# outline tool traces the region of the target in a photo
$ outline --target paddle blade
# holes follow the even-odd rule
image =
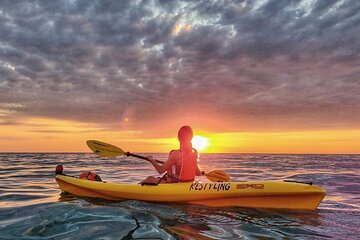
[[[225,172],[221,170],[215,170],[205,174],[206,178],[213,182],[228,182],[230,180],[230,176]]]
[[[125,154],[125,152],[121,149],[117,147],[107,143],[102,142],[95,140],[88,140],[87,143],[88,147],[96,154],[102,157],[113,157]]]

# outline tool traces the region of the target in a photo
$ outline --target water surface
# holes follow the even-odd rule
[[[280,155],[258,154],[202,154],[200,160],[202,168],[206,171],[221,169],[229,173],[233,181],[264,180],[290,180],[311,182],[326,189],[327,195],[316,212],[291,212],[238,208],[211,208],[198,206],[157,204],[138,201],[128,201],[116,202],[87,198],[80,198],[67,194],[62,194],[54,178],[55,165],[62,164],[66,174],[78,176],[82,171],[90,170],[99,174],[106,182],[135,183],[150,175],[156,175],[151,165],[142,160],[121,157],[110,159],[100,158],[92,154],[51,153],[0,153],[0,239],[184,239],[188,238],[193,239],[358,239],[360,232],[360,155]],[[160,160],[166,160],[166,154],[153,154]],[[202,176],[200,180],[207,181]]]

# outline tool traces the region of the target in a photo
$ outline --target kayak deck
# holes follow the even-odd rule
[[[69,176],[57,174],[55,178],[61,190],[77,196],[82,196],[100,198],[111,200],[136,200],[167,203],[180,203],[200,205],[215,207],[245,207],[260,208],[279,209],[308,210],[312,211],[316,209],[326,194],[325,190],[319,187],[301,183],[274,181],[229,182],[205,183],[196,182],[188,183],[160,184],[156,186],[152,185],[128,184],[122,184],[92,181],[80,179]]]

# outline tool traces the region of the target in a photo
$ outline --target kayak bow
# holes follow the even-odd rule
[[[163,203],[176,203],[201,205],[213,207],[242,207],[299,210],[308,210],[312,211],[316,209],[324,197],[326,193],[322,188],[302,183],[275,181],[228,182],[210,183],[204,183],[196,182],[188,183],[160,184],[156,186],[135,184],[123,184],[99,182],[80,179],[65,175],[57,174],[55,178],[61,190],[77,196],[82,196],[100,198],[111,200],[136,200]]]

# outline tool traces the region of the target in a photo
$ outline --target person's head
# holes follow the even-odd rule
[[[178,139],[180,143],[180,149],[185,151],[187,152],[192,151],[192,145],[191,141],[193,137],[193,132],[190,126],[183,126],[179,129],[178,134]]]
[[[190,126],[183,126],[179,129],[178,134],[178,140],[181,142],[191,142],[193,136],[193,132]]]

